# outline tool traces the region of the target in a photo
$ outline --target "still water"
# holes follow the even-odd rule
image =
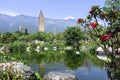
[[[72,70],[68,68],[66,67],[68,66],[64,66],[66,65],[62,63],[50,64],[46,63],[44,66],[44,68],[40,68],[40,65],[38,64],[33,63],[32,62],[31,67],[34,71],[39,72],[42,76],[47,73],[53,71],[65,72],[69,72],[75,75],[76,75],[77,79],[80,80],[108,80],[107,77],[106,71],[102,68],[94,66],[92,66],[88,68],[84,66],[85,67],[80,67]]]
[[[55,54],[57,55],[51,54],[47,54],[47,58],[45,55],[45,58],[41,60],[36,62],[36,60],[32,61],[30,64],[30,66],[34,71],[39,72],[42,77],[47,73],[51,72],[52,71],[67,72],[71,73],[75,75],[76,75],[77,79],[80,80],[108,80],[107,78],[107,74],[104,68],[104,64],[103,61],[101,61],[95,57],[94,56],[90,56],[84,57],[86,55],[69,53],[64,55],[62,54],[63,55],[58,54],[60,55]],[[36,58],[37,60],[37,55]]]

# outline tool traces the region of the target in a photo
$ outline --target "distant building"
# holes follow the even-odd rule
[[[57,34],[56,29],[56,27],[54,27],[53,32],[55,35]]]
[[[22,26],[20,24],[19,29],[19,30],[17,31],[22,32]]]
[[[38,31],[40,32],[44,32],[44,16],[42,12],[41,10],[38,18],[38,26],[39,30]]]

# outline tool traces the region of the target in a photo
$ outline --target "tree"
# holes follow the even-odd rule
[[[84,40],[84,32],[79,28],[81,27],[75,26],[73,27],[68,27],[66,31],[65,29],[64,36],[66,44],[66,45],[71,46],[73,46],[74,49],[79,49],[80,43],[79,44],[80,40]]]
[[[120,34],[120,11],[115,9],[110,8],[106,10],[105,8],[101,8],[98,6],[92,6],[91,10],[90,10],[89,14],[84,22],[80,22],[80,20],[78,20],[78,23],[82,24],[85,23],[84,27],[85,25],[88,28],[89,32],[89,33],[93,39],[94,42],[95,40],[95,43],[99,43],[98,47],[99,46],[101,46],[105,52],[105,53],[107,57],[107,59],[105,63],[106,63],[105,65],[109,80],[120,80],[120,50],[119,52],[120,46],[120,36],[119,38]]]
[[[106,0],[105,4],[107,8],[120,11],[120,0]]]
[[[56,39],[59,40],[63,40],[64,38],[63,33],[59,33],[57,34],[56,35]]]
[[[28,33],[28,29],[26,27],[25,31],[25,35],[29,34]]]

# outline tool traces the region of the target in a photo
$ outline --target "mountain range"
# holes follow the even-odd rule
[[[19,29],[19,25],[20,27],[21,25],[23,30],[28,29],[29,34],[30,33],[33,33],[38,32],[38,17],[34,17],[25,15],[22,15],[12,16],[4,14],[0,14],[0,32],[14,32],[18,30]],[[77,25],[77,21],[74,19],[54,19],[46,18],[44,19],[45,21],[45,32],[53,32],[54,27],[56,27],[56,31],[59,32],[61,32],[66,31],[64,30],[68,27],[75,26]]]

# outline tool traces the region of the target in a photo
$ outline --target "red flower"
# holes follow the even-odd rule
[[[105,41],[109,39],[109,38],[113,36],[113,34],[111,33],[107,34],[109,35],[104,35],[100,38],[104,41]]]
[[[78,18],[77,23],[80,23],[81,22],[81,18]]]
[[[90,9],[89,14],[93,14],[93,11],[91,10]]]
[[[109,37],[106,35],[104,35],[100,38],[104,41],[108,40]]]
[[[110,33],[109,32],[108,37],[112,37],[113,35],[114,34]]]
[[[90,25],[93,27],[91,28],[96,28],[98,24],[96,22],[92,22]]]
[[[78,18],[77,23],[85,22],[84,21],[84,20],[80,18]]]

